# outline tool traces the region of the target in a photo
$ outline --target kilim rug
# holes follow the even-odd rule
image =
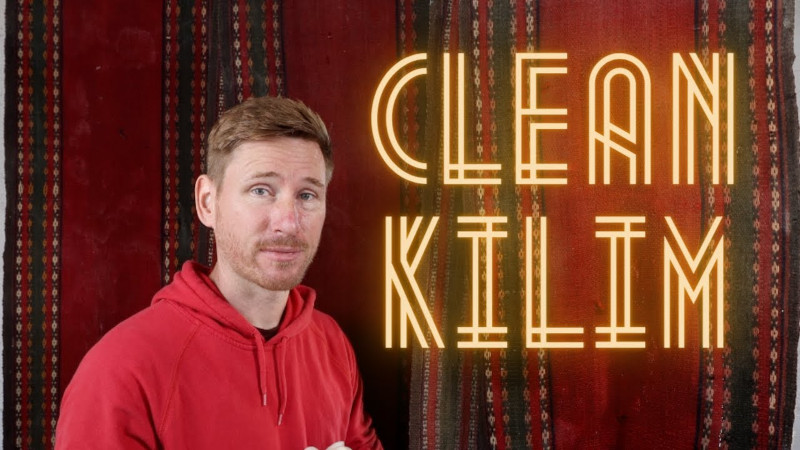
[[[409,331],[413,357],[410,391],[410,448],[784,448],[791,442],[796,373],[798,242],[789,230],[797,224],[797,120],[791,66],[791,6],[784,2],[595,2],[403,0],[398,2],[398,59],[424,53],[425,80],[408,84],[401,94],[402,149],[411,160],[428,163],[424,175],[407,163],[396,170],[427,177],[427,184],[406,180],[404,206],[410,220],[421,215],[420,230],[433,230],[416,273],[426,304],[415,313],[422,334]],[[715,272],[722,277],[707,286],[725,297],[724,312],[711,305],[709,331],[718,342],[703,347],[700,305],[688,303],[687,339],[683,348],[661,336],[675,327],[676,303],[665,313],[665,279],[669,278],[668,247],[674,246],[672,226],[686,234],[687,247],[696,252],[704,235],[724,256]],[[718,115],[728,118],[722,131],[697,117],[689,121],[673,108],[675,53],[718,75]],[[592,148],[600,162],[603,142],[623,142],[602,124],[628,135],[640,156],[646,139],[652,139],[652,180],[630,185],[627,162],[610,163],[610,184],[603,183],[600,165],[590,166]],[[672,145],[680,137],[695,140],[695,182],[673,182]],[[539,177],[564,181],[548,184],[522,183],[515,168],[515,141],[521,135],[529,155],[520,158],[541,163]],[[639,65],[622,64],[627,82],[611,81],[594,65],[615,52],[633,56]],[[606,224],[626,221],[633,234],[625,250]],[[463,54],[464,117],[458,115],[457,54]],[[625,337],[609,336],[609,321],[622,323],[623,287],[626,283]],[[546,339],[568,348],[542,344],[542,333],[526,336],[526,322],[533,331],[546,321],[552,332]],[[623,250],[633,261],[628,276],[618,272],[609,279],[609,265],[621,265]],[[548,54],[520,70],[515,67],[534,52]],[[638,341],[624,349],[603,348],[604,342]],[[718,182],[714,170],[729,173],[733,182]],[[528,68],[541,69],[532,88]],[[446,176],[478,179],[458,185]],[[464,140],[465,156],[457,155],[459,133]],[[421,309],[428,309],[434,326],[423,320]],[[678,135],[672,135],[673,122],[684,123]],[[611,110],[601,109],[603,91]],[[432,217],[438,217],[438,225],[425,229]],[[531,132],[528,123],[547,124]],[[715,144],[722,154],[715,168]]]
[[[61,153],[62,149],[60,56],[61,46],[60,1],[50,2],[9,2],[6,22],[8,41],[6,56],[6,190],[8,194],[4,262],[3,306],[4,310],[4,441],[6,448],[48,448],[52,446],[59,398],[58,379],[60,276]]]
[[[402,215],[416,249],[424,232],[431,231],[413,271],[423,304],[412,304],[420,332],[408,326],[408,349],[400,349],[397,289],[411,288],[412,279],[388,287],[387,353],[409,355],[406,374],[371,366],[366,385],[406,381],[409,448],[789,448],[797,377],[798,299],[798,125],[792,71],[793,2],[688,1],[398,0],[385,2],[384,13],[396,19],[397,61],[423,54],[397,72],[409,82],[398,91],[392,124],[405,160],[392,170],[371,147],[373,158],[353,163],[342,184],[387,174],[402,186],[402,199],[387,198],[403,212],[386,218],[387,239],[397,258]],[[4,443],[7,448],[52,448],[67,354],[71,361],[87,349],[63,348],[65,310],[83,305],[64,295],[64,104],[82,99],[62,92],[64,26],[61,0],[19,0],[6,2],[6,247],[4,255]],[[252,95],[291,95],[286,82],[311,75],[286,71],[284,7],[281,0],[168,0],[161,4],[163,41],[155,40],[160,62],[160,170],[141,171],[161,188],[155,245],[133,251],[160,256],[152,270],[162,285],[189,258],[213,262],[213,236],[194,217],[193,180],[204,168],[203,140],[220,112]],[[303,7],[325,9],[345,26],[352,16],[345,1],[303,1]],[[340,51],[324,70],[340,71],[359,55]],[[96,334],[81,344],[87,347],[112,325],[86,313]],[[363,233],[341,210],[332,210],[343,232]],[[355,285],[388,275],[350,271]],[[357,235],[334,249],[369,246]],[[378,83],[363,85],[365,112]],[[403,177],[397,171],[425,177],[426,185]],[[325,86],[326,106],[340,86]],[[367,113],[354,119],[368,135]],[[380,338],[353,340],[357,350]],[[685,325],[681,342],[679,316],[685,303]],[[649,170],[644,166],[645,148],[651,148]],[[530,184],[536,175],[554,184]]]

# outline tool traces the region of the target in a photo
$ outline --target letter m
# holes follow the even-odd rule
[[[669,349],[671,342],[671,303],[673,299],[672,273],[676,272],[678,283],[677,295],[678,311],[678,348],[685,348],[685,302],[687,294],[692,303],[697,303],[698,298],[701,298],[702,308],[702,348],[710,348],[711,320],[711,300],[712,286],[716,292],[716,343],[719,348],[724,347],[724,239],[720,238],[713,252],[708,250],[721,221],[721,217],[715,218],[696,255],[691,256],[671,217],[667,216],[665,219],[674,238],[678,243],[683,260],[689,266],[692,276],[698,281],[693,284],[682,267],[681,262],[665,236],[664,243],[664,347]],[[712,285],[712,274],[715,274],[715,283]],[[701,267],[701,262],[705,259],[705,265]],[[705,258],[708,253],[711,253],[709,257]]]

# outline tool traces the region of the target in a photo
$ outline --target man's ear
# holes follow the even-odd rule
[[[195,184],[195,201],[196,211],[199,219],[205,226],[213,229],[215,225],[215,206],[216,186],[206,173],[198,177]]]

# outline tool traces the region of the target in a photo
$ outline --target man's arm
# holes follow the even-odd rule
[[[372,420],[365,410],[363,403],[363,383],[357,365],[353,349],[346,337],[345,342],[347,350],[348,362],[350,370],[353,389],[353,400],[349,420],[346,442],[346,446],[353,450],[383,450],[383,447],[372,425]]]
[[[383,447],[374,430],[371,419],[364,409],[363,404],[363,391],[361,378],[356,368],[356,393],[351,411],[346,443],[348,447],[354,450],[368,449],[371,450],[382,450]]]
[[[120,360],[124,355],[117,354],[112,358],[107,357],[103,349],[95,348],[84,359],[67,389],[63,398],[57,427],[55,448],[59,450],[76,449],[155,449],[157,441],[152,413],[149,408],[145,392],[133,370]]]

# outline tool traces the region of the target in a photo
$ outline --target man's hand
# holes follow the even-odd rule
[[[339,441],[330,445],[326,450],[351,450],[349,447],[345,446],[344,441]],[[305,449],[306,450],[318,450],[315,446],[310,446]]]

